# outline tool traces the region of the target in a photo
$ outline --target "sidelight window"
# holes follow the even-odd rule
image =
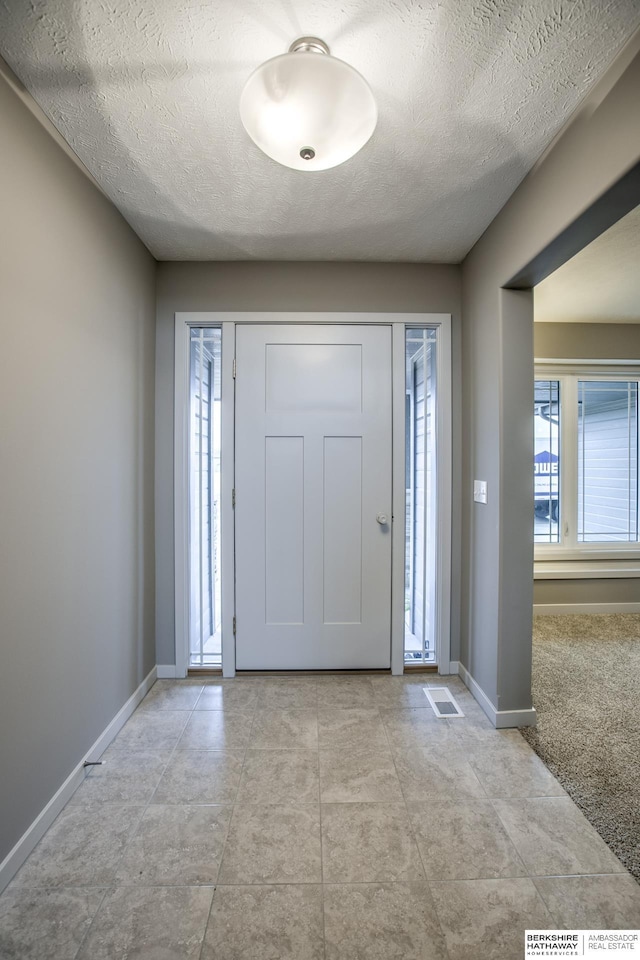
[[[191,327],[190,334],[189,378],[190,382],[189,407],[189,667],[219,666],[221,662],[221,599],[219,522],[220,510],[220,494],[221,376],[221,329],[209,327],[199,328]]]
[[[436,664],[436,493],[436,459],[437,329],[425,328],[407,328],[405,342],[406,398],[405,414],[406,432],[405,469],[406,489],[405,567],[405,664]]]

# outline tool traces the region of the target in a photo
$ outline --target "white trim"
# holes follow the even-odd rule
[[[488,717],[493,723],[497,712],[495,707],[488,697],[463,664],[459,662],[458,674]]]
[[[533,609],[534,616],[547,615],[603,614],[640,614],[640,603],[629,602],[609,603],[555,604],[534,604]]]
[[[234,378],[235,342],[235,324],[231,322],[222,322],[221,368],[221,493],[220,537],[221,551],[221,607],[222,669],[224,678],[235,677],[236,667],[235,637],[233,631],[233,621],[235,613],[235,519],[232,501],[232,491],[235,485],[235,382]]]
[[[568,360],[556,361],[535,359],[534,376],[536,381],[543,379],[557,380],[560,386],[559,451],[561,465],[559,494],[560,508],[560,519],[559,542],[554,544],[539,542],[534,544],[534,561],[583,560],[589,558],[601,560],[627,557],[638,557],[639,545],[637,541],[622,542],[606,541],[598,543],[578,541],[578,474],[579,466],[578,453],[579,407],[578,386],[580,380],[587,377],[600,382],[619,381],[623,378],[637,382],[640,378],[640,363],[629,360]]]
[[[640,577],[640,561],[636,560],[604,560],[560,561],[556,562],[548,561],[534,561],[534,580],[589,579],[628,578],[630,579]]]
[[[571,372],[576,366],[588,373],[590,367],[596,370],[599,376],[602,375],[601,367],[612,366],[616,366],[625,367],[632,371],[634,376],[637,376],[639,362],[632,359],[617,359],[595,358],[588,359],[552,358],[546,358],[542,359],[536,358],[534,362],[536,366],[541,365],[545,365],[552,366],[563,372]],[[616,376],[620,376],[620,371],[616,371]]]
[[[560,549],[579,550],[577,541],[578,513],[579,461],[579,445],[578,440],[579,426],[578,384],[576,376],[572,375],[569,379],[565,376],[559,377],[559,440],[560,470],[559,493],[560,525]],[[534,564],[537,555],[541,560],[547,546],[534,544]]]
[[[122,728],[157,679],[157,668],[154,666],[147,676],[141,683],[79,762],[0,865],[0,893],[9,883],[84,779],[86,774],[85,760],[99,758]]]
[[[405,377],[404,360],[406,327],[439,326],[437,361],[438,393],[438,539],[437,656],[439,664],[449,665],[449,671],[440,667],[440,673],[450,672],[451,535],[452,429],[451,314],[398,313],[204,312],[176,312],[175,320],[174,470],[175,622],[176,677],[186,676],[188,665],[188,528],[186,506],[188,486],[186,445],[188,436],[188,347],[190,326],[213,326],[222,328],[222,397],[235,397],[232,365],[235,354],[235,326],[240,323],[353,324],[383,324],[392,326],[393,400],[393,515],[403,522],[394,522],[392,546],[392,595],[391,656],[392,674],[402,674],[404,669],[404,530],[405,508],[404,472],[405,454]],[[235,639],[233,635],[233,617],[235,613],[235,566],[234,519],[229,493],[234,484],[235,403],[222,403],[221,497],[222,652],[223,676],[235,676]]]
[[[172,664],[167,665],[158,665],[156,669],[157,669],[157,679],[173,679],[179,676],[177,672],[176,665]]]
[[[494,725],[496,729],[505,729],[526,726],[537,726],[537,714],[535,708],[522,710],[500,711],[496,711],[495,716]]]
[[[235,534],[231,494],[234,484],[234,395],[233,362],[235,355],[235,324],[230,321],[222,321],[222,314],[198,313],[175,313],[174,441],[174,577],[175,599],[175,674],[170,675],[179,678],[186,677],[189,666],[189,561],[188,478],[189,352],[190,326],[219,326],[222,332],[221,355],[221,395],[223,399],[231,398],[231,403],[222,403],[221,430],[221,579],[222,587],[221,606],[222,658],[223,676],[235,677],[235,640],[233,636],[233,621],[235,602],[234,564]]]
[[[572,561],[595,561],[605,563],[609,561],[624,562],[633,561],[640,562],[640,556],[637,542],[617,544],[613,542],[602,543],[603,549],[592,549],[593,545],[585,544],[583,548],[564,548],[559,545],[554,547],[541,544],[535,544],[536,556],[536,562],[546,563],[551,562],[562,563]]]
[[[174,571],[175,597],[175,677],[186,677],[188,668],[189,631],[189,566],[188,521],[189,499],[188,471],[189,459],[188,454],[189,432],[188,426],[189,384],[189,346],[190,326],[178,318],[184,315],[175,314],[175,371],[174,404]]]
[[[394,518],[402,517],[402,524],[394,522],[394,557],[397,558],[392,570],[392,675],[402,674],[404,670],[404,599],[406,506],[405,483],[405,397],[406,387],[405,366],[406,328],[438,327],[436,358],[437,448],[436,508],[437,520],[436,607],[436,658],[439,674],[446,675],[458,671],[451,669],[450,656],[452,515],[452,396],[451,315],[433,315],[429,314],[403,319],[402,324],[394,322],[393,333],[393,406]]]
[[[405,357],[405,325],[395,324],[392,328],[392,518],[391,623],[391,675],[402,675],[404,670],[405,598],[405,540],[406,518],[405,435],[406,431],[405,416],[405,394],[406,390]]]
[[[477,682],[463,665],[459,663],[458,674],[496,729],[503,729],[522,726],[537,726],[537,717],[535,708],[516,710],[509,710],[501,711],[497,709]]]
[[[436,451],[437,491],[436,495],[437,511],[436,614],[437,646],[436,653],[438,665],[450,663],[451,585],[452,516],[452,378],[451,321],[450,314],[445,322],[441,321],[436,353],[437,376],[436,389],[437,417]]]
[[[457,661],[450,661],[449,665],[449,669],[445,671],[442,667],[439,671],[441,674],[444,673],[451,675],[460,675],[460,662],[456,660]]]
[[[254,324],[258,323],[281,324],[291,323],[308,325],[313,324],[331,325],[342,324],[399,324],[418,327],[450,323],[451,315],[443,313],[422,313],[306,312],[204,312],[179,312],[174,315],[183,323],[189,326],[220,326],[225,322]]]

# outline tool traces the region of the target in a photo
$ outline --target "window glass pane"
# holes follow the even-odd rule
[[[221,330],[217,328],[192,328],[190,340],[189,455],[189,667],[217,666],[221,664],[221,616],[219,510],[220,504],[220,384]]]
[[[406,371],[406,518],[405,543],[405,660],[408,664],[435,663],[436,619],[436,411],[436,371],[437,330],[432,328],[407,328],[406,333],[405,367]]]
[[[559,437],[560,394],[559,381],[547,380],[536,380],[535,385],[534,410],[534,542],[539,543],[558,543],[560,511],[559,496],[560,464]]]
[[[614,381],[578,381],[578,540],[584,542],[638,541],[637,513],[638,437],[638,382]]]

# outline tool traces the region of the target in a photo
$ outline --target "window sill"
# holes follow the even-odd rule
[[[607,560],[542,560],[534,562],[534,580],[584,579],[635,578],[640,577],[640,559],[611,559]]]

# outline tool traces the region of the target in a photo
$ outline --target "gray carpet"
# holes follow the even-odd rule
[[[640,883],[640,615],[535,616],[533,644],[533,699],[538,715],[538,728],[524,728],[521,733],[556,776],[589,820],[631,873]]]

